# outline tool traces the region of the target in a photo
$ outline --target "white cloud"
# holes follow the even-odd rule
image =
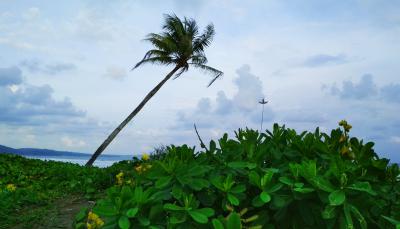
[[[390,139],[390,141],[396,144],[400,144],[400,136],[392,136]]]
[[[69,63],[63,63],[59,62],[44,64],[43,61],[40,61],[36,59],[27,59],[20,62],[20,66],[32,73],[42,73],[51,75],[55,75],[59,73],[64,72],[70,71],[76,69],[76,65]]]
[[[8,45],[15,48],[23,50],[27,50],[29,51],[37,49],[38,48],[34,45],[28,42],[15,40],[10,39],[6,38],[0,38],[0,44]]]
[[[114,66],[112,66],[107,68],[105,74],[104,72],[104,77],[106,77],[112,79],[121,81],[122,80],[126,77],[127,77],[127,70],[125,68]]]
[[[334,65],[343,64],[348,62],[347,56],[343,54],[333,55],[323,54],[319,54],[317,55],[311,56],[306,59],[303,64],[308,67],[318,67],[328,65]]]
[[[82,140],[71,138],[67,136],[65,136],[61,138],[62,145],[63,143],[64,145],[65,146],[71,148],[80,148],[86,146],[86,142]]]
[[[93,41],[109,41],[113,39],[114,30],[115,28],[111,22],[108,18],[104,17],[98,12],[93,9],[86,9],[80,11],[75,19],[73,23],[75,33],[80,37],[90,42]]]
[[[32,7],[30,8],[24,13],[22,17],[26,20],[30,21],[34,20],[39,17],[41,13],[40,14],[40,9],[36,7]]]
[[[331,94],[340,96],[343,99],[363,99],[374,96],[377,94],[377,85],[373,82],[373,78],[371,74],[366,74],[364,75],[363,75],[359,83],[354,83],[350,81],[343,81],[342,85],[343,84],[341,89],[340,89],[335,85],[331,87]]]
[[[23,140],[26,145],[32,145],[37,144],[37,142],[36,135],[32,134],[29,134],[25,135],[25,136]]]
[[[215,24],[216,35],[212,45],[206,51],[210,65],[225,72],[225,77],[217,81],[209,88],[203,88],[207,78],[194,71],[190,71],[177,80],[168,83],[146,106],[130,125],[113,142],[106,152],[123,153],[145,149],[161,143],[192,143],[196,141],[192,123],[197,122],[201,135],[216,137],[221,133],[247,126],[258,129],[261,116],[261,106],[256,103],[261,95],[271,102],[266,105],[265,128],[271,128],[271,122],[279,122],[291,128],[312,130],[319,126],[328,131],[337,126],[337,121],[346,117],[354,126],[354,135],[376,141],[378,152],[387,152],[394,157],[400,146],[390,141],[390,136],[399,136],[398,75],[400,66],[397,62],[400,53],[399,4],[392,1],[359,1],[324,3],[313,1],[306,4],[283,1],[199,1],[184,3],[176,1],[83,1],[68,2],[37,2],[33,5],[22,3],[5,3],[0,16],[0,58],[4,67],[17,65],[22,68],[25,82],[16,89],[8,83],[0,92],[0,103],[9,107],[14,101],[17,105],[25,101],[31,106],[19,105],[26,108],[25,122],[14,122],[12,128],[2,119],[0,123],[0,138],[4,144],[24,146],[24,136],[36,135],[36,142],[32,146],[47,148],[67,147],[60,143],[60,135],[83,140],[87,145],[81,149],[87,152],[93,151],[132,109],[169,69],[149,66],[131,73],[133,77],[126,77],[128,69],[151,47],[148,43],[141,41],[147,33],[160,31],[164,13],[175,12],[180,16],[194,17],[199,23],[201,31],[203,25],[211,22]],[[75,111],[86,110],[86,115],[62,118],[42,113],[54,111],[53,104],[57,104],[60,112],[63,104]],[[45,71],[33,72],[19,64],[24,60],[36,59],[42,60],[38,68]],[[322,84],[331,85],[337,81],[336,96],[322,92],[318,87]],[[235,70],[244,63],[251,63],[252,73],[244,70],[243,76],[236,75]],[[49,71],[64,69],[67,77],[48,77],[47,64]],[[72,72],[57,64],[79,63],[79,68]],[[40,94],[52,103],[33,103],[26,97],[38,98]],[[367,72],[374,75],[373,82],[357,77]],[[112,125],[101,126],[97,120],[109,121]],[[125,83],[110,81],[110,79],[123,79]],[[39,123],[48,123],[45,128]],[[64,101],[64,96],[72,99]],[[159,134],[150,133],[148,129]]]
[[[196,109],[188,112],[178,112],[177,126],[185,130],[192,129],[194,122],[200,128],[209,130],[211,135],[219,132],[224,129],[228,129],[232,130],[244,126],[258,126],[261,119],[261,107],[258,101],[264,97],[261,80],[256,76],[252,74],[248,65],[244,65],[236,71],[238,77],[232,80],[238,89],[232,98],[228,98],[222,90],[218,92],[215,101],[213,101],[209,98],[201,98],[198,102]],[[274,116],[273,110],[266,105],[264,112],[264,120],[267,122],[271,120]]]

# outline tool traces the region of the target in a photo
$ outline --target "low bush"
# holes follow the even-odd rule
[[[72,195],[83,196],[87,199],[93,199],[98,195],[104,194],[98,191],[104,190],[109,187],[114,183],[114,171],[120,170],[123,166],[117,166],[104,169],[94,167],[89,168],[70,163],[50,161],[44,161],[36,159],[30,159],[15,155],[7,154],[0,154],[0,228],[9,228],[13,225],[24,223],[33,224],[35,219],[41,220],[42,215],[38,213],[37,217],[33,215],[25,215],[26,210],[30,210],[36,208],[44,208],[51,207],[52,202],[59,198]]]
[[[137,159],[124,168],[116,177],[116,184],[108,189],[106,197],[98,201],[93,209],[83,209],[76,217],[74,224],[76,228],[213,228],[217,229],[258,228],[387,228],[399,226],[400,212],[400,196],[399,168],[397,164],[389,164],[389,159],[379,158],[374,151],[372,142],[365,143],[361,140],[348,136],[351,126],[343,120],[339,128],[332,130],[330,134],[323,133],[317,128],[314,133],[306,132],[298,133],[294,130],[274,124],[272,132],[261,133],[249,129],[236,131],[234,139],[230,139],[226,133],[218,142],[212,141],[200,153],[187,146],[169,146],[159,160]]]

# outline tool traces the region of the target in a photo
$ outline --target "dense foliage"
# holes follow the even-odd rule
[[[377,157],[371,142],[366,143],[356,138],[350,138],[348,132],[352,127],[343,120],[339,128],[332,130],[330,134],[321,133],[318,128],[314,133],[307,132],[297,133],[293,130],[275,124],[272,132],[260,133],[249,129],[236,131],[236,139],[230,139],[226,133],[217,143],[213,141],[202,151],[196,153],[194,149],[187,146],[170,146],[165,151],[165,155],[158,153],[159,160],[150,160],[146,157],[132,162],[132,167],[117,174],[115,185],[107,190],[107,196],[97,202],[93,209],[83,209],[75,218],[75,228],[213,228],[217,229],[230,228],[389,228],[399,225],[400,213],[400,196],[399,168],[397,164],[389,164],[389,160]]]
[[[47,162],[35,159],[29,159],[16,155],[0,154],[0,228],[10,228],[12,225],[24,223],[33,224],[35,220],[46,220],[41,218],[47,213],[42,211],[35,214],[26,215],[26,210],[39,207],[43,209],[51,205],[53,201],[59,198],[63,198],[67,195],[79,195],[89,199],[95,198],[99,191],[103,190],[112,185],[116,171],[121,169],[121,164],[116,164],[115,166],[105,169],[95,168],[97,167],[90,168],[68,163],[49,161]]]

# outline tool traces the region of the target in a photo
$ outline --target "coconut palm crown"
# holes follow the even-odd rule
[[[145,40],[150,42],[155,48],[148,51],[142,60],[135,65],[133,69],[137,68],[143,64],[147,63],[167,65],[174,65],[173,70],[166,75],[163,80],[156,85],[146,96],[141,102],[104,141],[93,154],[86,164],[87,166],[91,166],[97,158],[113,140],[118,134],[140,111],[144,106],[158,91],[172,76],[178,77],[183,73],[189,70],[189,65],[198,68],[208,73],[212,74],[213,78],[208,85],[209,86],[219,77],[223,74],[221,71],[206,65],[207,61],[204,51],[210,44],[215,33],[214,28],[212,24],[207,25],[203,33],[199,34],[197,23],[192,19],[184,18],[183,22],[176,15],[166,15],[162,33],[158,34],[153,33],[149,34]]]
[[[209,73],[214,77],[208,85],[209,86],[218,78],[223,75],[223,72],[206,65],[207,61],[204,51],[211,43],[215,33],[213,24],[208,24],[202,34],[199,34],[199,29],[196,21],[185,17],[183,21],[175,15],[165,15],[165,23],[162,28],[165,31],[159,34],[153,33],[148,34],[145,40],[150,42],[155,48],[147,52],[142,60],[135,65],[133,69],[137,68],[143,64],[148,63],[166,65],[175,65],[180,71],[176,73],[175,78],[179,77],[183,73],[189,70],[189,65],[200,69],[207,73]]]

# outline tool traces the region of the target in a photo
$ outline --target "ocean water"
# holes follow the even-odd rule
[[[87,161],[88,161],[90,157],[88,156],[26,156],[27,158],[38,159],[46,161],[55,161],[68,162],[81,165],[85,165]],[[112,155],[108,155],[105,157],[101,156],[95,161],[93,165],[102,168],[110,166],[114,163],[119,161],[132,159],[133,155],[124,155],[116,156]]]

